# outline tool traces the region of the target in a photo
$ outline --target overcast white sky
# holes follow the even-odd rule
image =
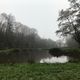
[[[6,13],[10,13],[15,16],[16,20],[30,27],[32,27],[36,29],[37,29],[38,33],[41,37],[48,38],[52,38],[50,39],[56,40],[57,38],[55,32],[58,26],[57,25],[57,21],[56,21],[57,19],[59,10],[64,8],[68,7],[68,3],[67,1],[69,0],[0,0],[0,13],[4,12]]]

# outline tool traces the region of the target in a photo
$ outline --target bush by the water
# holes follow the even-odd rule
[[[54,56],[58,56],[56,57],[61,56],[64,54],[63,50],[62,50],[59,48],[53,48],[49,50],[49,53]]]
[[[70,62],[76,62],[80,61],[80,48],[53,48],[49,50],[49,52],[51,55],[59,57],[60,56],[64,56],[62,55],[67,56],[70,58]]]

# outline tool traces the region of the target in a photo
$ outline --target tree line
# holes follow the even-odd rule
[[[33,28],[29,28],[28,26],[24,25],[21,23],[16,21],[14,16],[10,14],[2,13],[0,15],[0,49],[9,48],[49,48],[56,47],[57,46],[55,42],[53,40],[49,39],[42,39],[38,34],[37,30]]]

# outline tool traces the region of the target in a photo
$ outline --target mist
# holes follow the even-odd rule
[[[66,56],[62,56],[58,57],[54,57],[48,58],[44,58],[40,60],[40,63],[67,63],[69,60],[70,59]]]

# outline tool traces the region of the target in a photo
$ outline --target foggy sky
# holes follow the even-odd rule
[[[68,3],[67,0],[0,0],[0,13],[4,13],[3,12],[11,14],[14,16],[15,16],[16,20],[32,28],[38,29],[37,30],[39,35],[44,38],[52,38],[50,39],[56,40],[57,38],[55,32],[56,31],[58,27],[57,25],[57,21],[56,21],[57,19],[59,10],[64,8],[68,7]]]

